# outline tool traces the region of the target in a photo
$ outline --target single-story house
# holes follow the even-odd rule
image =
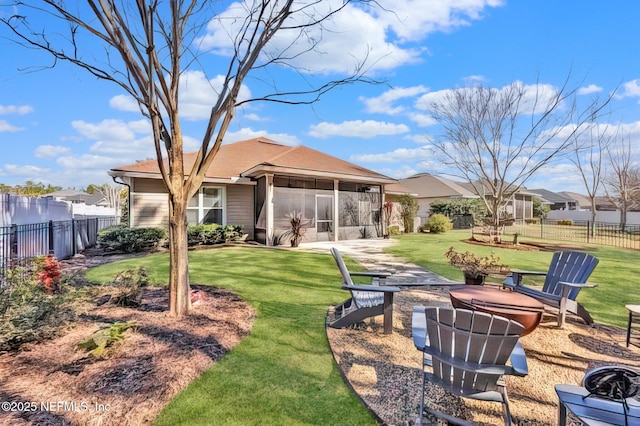
[[[382,235],[382,207],[385,184],[394,183],[394,179],[304,146],[286,146],[265,138],[257,138],[234,143],[222,145],[206,174],[201,188],[189,203],[187,217],[190,224],[214,223],[241,225],[250,239],[268,245],[276,243],[278,237],[289,228],[289,215],[301,215],[307,229],[304,241],[333,241]],[[130,227],[168,226],[168,210],[167,191],[161,177],[156,159],[110,169],[109,173],[116,181],[129,186]],[[187,153],[185,157],[185,170],[191,169],[196,153]]]
[[[469,182],[456,181],[427,173],[421,173],[404,179],[399,180],[397,184],[391,184],[386,186],[385,190],[388,195],[386,199],[393,200],[404,192],[409,192],[415,196],[419,204],[418,217],[427,218],[430,213],[430,206],[432,202],[439,199],[454,198],[479,198],[478,194]],[[533,197],[538,196],[525,188],[520,188],[508,201],[505,207],[506,213],[511,217],[515,219],[525,219],[533,217]]]

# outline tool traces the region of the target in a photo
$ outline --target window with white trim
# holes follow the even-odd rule
[[[192,197],[187,206],[187,221],[189,225],[202,224],[209,224],[214,223],[221,224],[225,224],[224,199],[224,187],[211,187],[207,186],[200,188],[198,192]]]

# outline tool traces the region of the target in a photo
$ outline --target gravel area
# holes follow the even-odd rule
[[[391,336],[382,334],[382,318],[378,317],[357,327],[342,329],[327,328],[328,337],[336,360],[346,379],[370,410],[378,416],[382,423],[390,425],[413,425],[417,419],[421,386],[421,352],[416,350],[411,339],[411,317],[413,306],[450,306],[448,294],[444,291],[410,290],[396,294],[394,309],[394,332]],[[625,348],[626,329],[599,325],[590,328],[577,319],[570,318],[564,329],[558,328],[555,318],[545,316],[536,330],[521,339],[527,355],[529,374],[523,378],[510,376],[506,377],[512,413],[517,425],[555,425],[557,421],[557,397],[554,390],[555,383],[579,384],[587,369],[610,363],[637,366],[640,362],[640,349],[633,347]],[[501,404],[481,402],[465,399],[446,393],[434,384],[426,389],[427,400],[435,408],[452,415],[484,425],[503,425]]]

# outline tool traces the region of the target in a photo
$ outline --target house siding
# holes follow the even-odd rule
[[[226,220],[227,224],[237,225],[241,225],[244,232],[248,234],[248,239],[254,239],[254,186],[242,185],[228,185],[226,188]]]
[[[162,181],[153,179],[133,179],[132,186],[131,199],[133,207],[131,211],[131,227],[161,227],[168,228],[169,221],[168,200],[166,189]]]

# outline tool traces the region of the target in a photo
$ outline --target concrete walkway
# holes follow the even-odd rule
[[[317,242],[301,243],[299,247],[303,250],[321,253],[330,254],[330,247],[336,247],[344,255],[352,258],[367,270],[376,271],[386,271],[395,274],[386,280],[386,285],[393,285],[394,282],[409,283],[452,283],[452,281],[419,266],[384,252],[385,248],[398,243],[393,239],[361,239],[335,242]]]

